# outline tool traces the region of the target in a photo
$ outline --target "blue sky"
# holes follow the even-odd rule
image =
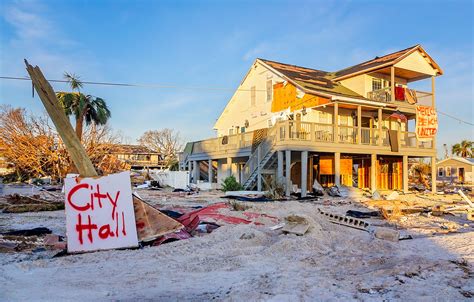
[[[122,133],[132,143],[146,130],[168,127],[179,130],[185,140],[195,140],[213,136],[212,126],[255,58],[260,57],[330,71],[338,70],[368,59],[420,43],[443,69],[445,74],[437,79],[437,102],[439,110],[473,122],[473,1],[204,1],[15,1],[1,0],[0,5],[0,76],[26,76],[23,58],[41,67],[48,79],[60,79],[65,71],[80,75],[82,80],[93,81],[170,84],[185,87],[224,87],[230,90],[125,88],[85,85],[84,92],[105,98],[112,110],[111,126]],[[31,85],[27,82],[0,80],[0,102],[26,108],[34,112],[44,111],[40,101],[31,97]],[[464,139],[474,139],[472,127],[440,115],[438,147],[441,152],[443,142],[450,145]],[[67,89],[63,84],[53,84],[56,90]],[[427,89],[428,81],[417,86]]]

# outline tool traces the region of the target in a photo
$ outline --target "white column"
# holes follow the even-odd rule
[[[383,140],[382,142],[382,137],[383,133],[382,126],[383,125],[382,122],[383,117],[382,110],[381,108],[378,108],[378,133],[379,133],[377,145],[382,146]]]
[[[209,183],[212,183],[213,181],[213,163],[212,159],[209,159],[208,162],[208,173]]]
[[[198,161],[193,161],[193,183],[198,183],[199,177],[199,170]]]
[[[283,181],[283,152],[281,151],[277,151],[277,160],[278,158],[277,165],[277,181],[278,183]]]
[[[337,143],[340,141],[339,136],[339,111],[338,104],[337,101],[334,105],[334,113],[333,117],[334,131],[334,142]]]
[[[308,151],[302,151],[301,154],[301,197],[306,197],[307,195],[307,173],[308,155]]]
[[[362,140],[361,134],[362,135],[361,121],[362,109],[361,105],[358,105],[357,108],[357,144],[361,144]]]
[[[189,183],[191,183],[191,181],[193,174],[192,166],[193,162],[192,161],[188,161],[188,165],[189,179]]]
[[[376,183],[376,167],[377,155],[375,154],[371,154],[371,162],[370,175],[371,191],[372,193],[377,190]]]
[[[286,185],[286,189],[285,194],[286,196],[290,196],[291,190],[290,185],[291,187],[291,150],[286,150],[285,153],[285,157],[286,165],[285,169]]]
[[[403,169],[402,173],[403,177],[403,191],[404,193],[408,193],[408,156],[404,155],[403,158],[403,164],[402,162]]]
[[[243,184],[244,180],[244,172],[243,165],[239,163],[239,173],[240,177],[239,181],[243,186],[244,182]]]
[[[432,185],[432,193],[437,193],[437,182],[436,184],[437,178],[436,160],[436,157],[432,156],[434,157],[431,157],[431,175]]]
[[[334,157],[335,163],[335,183],[338,187],[339,186],[341,185],[340,180],[340,152],[336,152]]]
[[[391,102],[393,103],[395,100],[395,67],[392,66],[390,70],[391,72]]]
[[[262,157],[261,150],[260,146],[259,146],[256,151],[257,151],[257,188],[258,191],[262,191],[262,178],[261,171],[262,167],[261,165]]]
[[[232,175],[232,158],[230,157],[227,158],[226,171],[226,177],[228,177]]]

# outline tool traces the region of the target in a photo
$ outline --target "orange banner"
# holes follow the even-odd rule
[[[303,107],[310,108],[318,105],[323,104],[329,103],[329,99],[324,98],[316,96],[309,94],[304,94],[302,98],[297,98],[297,90],[295,86],[289,83],[286,84],[282,83],[278,83],[273,85],[273,98],[271,110],[273,112],[279,112],[285,110],[289,108],[291,112],[302,109]]]
[[[416,134],[419,141],[431,141],[435,136],[437,132],[438,125],[437,114],[436,110],[430,106],[425,106],[417,105],[416,108]]]

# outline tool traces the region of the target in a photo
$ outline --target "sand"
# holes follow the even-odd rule
[[[222,301],[331,301],[352,300],[375,301],[454,301],[469,300],[474,291],[474,223],[463,226],[455,233],[433,236],[423,236],[394,243],[378,239],[366,232],[329,223],[317,214],[318,208],[343,214],[348,209],[364,209],[360,195],[337,199],[326,197],[318,202],[297,202],[245,203],[251,207],[250,211],[276,216],[282,221],[290,214],[302,215],[312,226],[304,236],[285,235],[279,230],[270,230],[271,221],[264,221],[265,225],[224,225],[210,234],[159,246],[133,250],[115,250],[52,258],[50,252],[0,254],[0,301],[50,301],[79,300],[112,301],[120,300],[201,301],[215,300]],[[64,234],[64,212],[42,212],[40,213],[0,214],[0,229],[8,228],[43,226],[51,228],[57,234]],[[223,201],[216,192],[205,193],[190,197],[143,190],[139,195],[161,207],[201,205]],[[414,235],[423,233],[416,228],[402,230]],[[387,226],[387,221],[373,218],[374,223]],[[228,210],[235,216],[242,213]]]

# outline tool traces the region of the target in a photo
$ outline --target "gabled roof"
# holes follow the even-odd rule
[[[352,76],[357,74],[366,72],[370,70],[374,70],[380,68],[393,65],[397,63],[410,54],[416,51],[420,51],[428,60],[433,67],[433,68],[437,69],[439,74],[443,73],[441,69],[437,63],[432,59],[420,45],[416,45],[411,47],[398,51],[379,57],[377,56],[373,59],[364,62],[335,72],[335,79],[338,80],[345,78],[350,75]]]
[[[474,165],[474,158],[470,158],[454,157],[449,157],[447,158],[442,160],[438,162],[437,161],[437,165],[441,164],[449,160],[455,160],[466,164],[473,165]]]
[[[278,72],[304,89],[333,95],[338,95],[364,99],[364,97],[331,79],[334,79],[334,73],[288,64],[273,61],[259,58],[257,59]]]

